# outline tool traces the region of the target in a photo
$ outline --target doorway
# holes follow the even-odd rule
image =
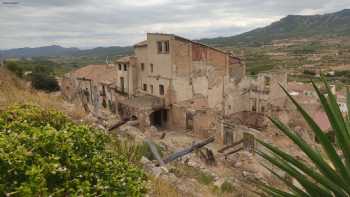
[[[227,126],[224,126],[224,145],[229,145],[234,143],[234,140],[233,129]]]
[[[190,112],[186,112],[186,129],[192,131],[193,129],[193,114]]]
[[[155,111],[150,114],[150,121],[151,125],[155,126],[159,128],[167,126],[166,125],[166,124],[168,117],[168,111],[166,109],[163,109]]]
[[[124,82],[125,84],[124,79],[124,77],[120,77],[121,91],[123,93],[125,93],[125,87],[123,86],[125,86]]]

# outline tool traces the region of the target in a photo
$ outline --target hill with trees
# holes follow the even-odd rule
[[[338,12],[328,14],[320,15],[310,15],[306,16],[300,15],[290,15],[285,17],[280,20],[269,25],[265,27],[259,28],[253,30],[239,35],[227,37],[221,37],[209,39],[203,39],[198,41],[208,44],[218,46],[230,46],[235,45],[252,46],[265,44],[270,43],[274,40],[286,39],[305,38],[317,36],[322,37],[339,37],[350,36],[350,9],[345,9]]]
[[[28,48],[21,48],[5,50],[0,50],[0,58],[21,58],[44,57],[81,57],[85,56],[102,57],[128,54],[132,52],[132,47],[121,47],[117,46],[107,47],[99,47],[91,49],[86,49],[84,50],[76,48],[66,48],[61,46],[53,45],[52,46],[48,46],[32,48],[26,47]]]

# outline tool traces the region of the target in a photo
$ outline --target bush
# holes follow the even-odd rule
[[[57,91],[60,89],[59,85],[55,77],[49,75],[45,73],[33,73],[32,76],[31,80],[33,88],[50,92]]]
[[[23,76],[23,72],[24,72],[22,67],[15,62],[13,61],[8,61],[10,62],[5,62],[5,67],[9,70],[14,73],[19,77],[22,77]]]
[[[229,182],[227,181],[225,181],[221,186],[220,188],[222,192],[229,193],[233,193],[235,190],[234,186]]]
[[[169,169],[171,170],[169,171],[173,173],[178,177],[190,177],[195,179],[200,183],[205,185],[209,185],[214,182],[214,177],[210,174],[199,169],[194,167],[181,164],[177,164],[176,168]]]
[[[31,196],[140,196],[145,193],[145,175],[139,168],[128,162],[128,160],[125,156],[109,151],[106,147],[111,141],[110,137],[102,132],[84,125],[78,125],[68,120],[62,113],[50,110],[44,110],[38,107],[29,105],[17,105],[9,108],[6,112],[0,113],[0,195]]]

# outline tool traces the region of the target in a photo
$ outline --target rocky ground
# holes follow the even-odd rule
[[[264,161],[255,154],[245,151],[241,151],[227,157],[217,151],[223,146],[215,142],[207,145],[206,148],[210,149],[214,154],[216,160],[214,165],[208,165],[198,152],[200,151],[195,151],[162,167],[156,167],[157,161],[151,161],[144,157],[141,161],[146,171],[154,177],[159,179],[167,183],[176,188],[177,193],[181,196],[256,196],[250,191],[255,189],[254,183],[258,180],[265,181],[270,183],[279,184],[271,175],[260,163]],[[135,140],[141,142],[146,138],[150,139],[156,144],[160,146],[164,152],[164,156],[183,149],[190,146],[195,142],[203,140],[195,137],[189,133],[181,131],[172,131],[168,130],[158,131],[155,127],[146,131],[142,131],[135,127],[127,124],[114,131],[120,135],[132,136]]]

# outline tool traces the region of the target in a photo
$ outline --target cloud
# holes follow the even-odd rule
[[[146,32],[160,32],[175,33],[193,39],[233,35],[266,25],[283,17],[290,14],[320,14],[339,10],[350,7],[350,2],[346,0],[305,0],[301,1],[279,0],[222,0],[218,1],[208,0],[89,0],[16,0],[20,4],[11,6],[3,4],[4,0],[0,0],[0,48],[12,48],[30,46],[32,47],[55,44],[66,46],[87,47],[119,45],[130,45],[144,39]]]

